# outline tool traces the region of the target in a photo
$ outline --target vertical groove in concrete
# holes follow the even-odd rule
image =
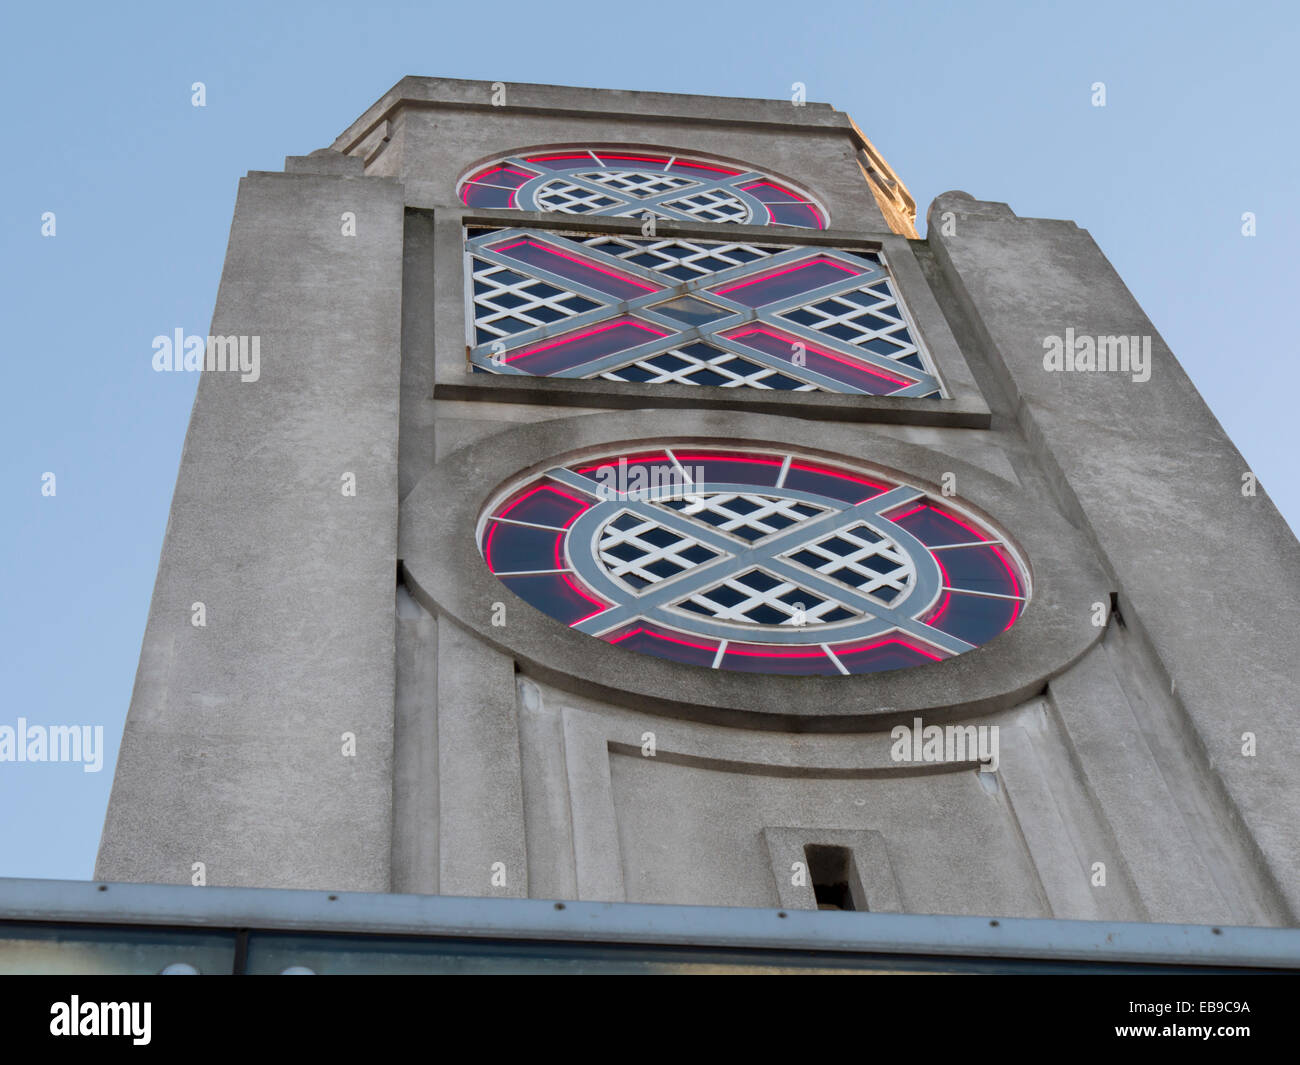
[[[518,679],[522,775],[530,892],[531,897],[566,899],[579,898],[564,734],[564,708],[558,701],[546,698],[538,685],[522,675]]]
[[[1206,923],[1222,920],[1228,909],[1200,853],[1200,840],[1194,839],[1142,734],[1142,727],[1102,648],[1097,648],[1051,684],[1052,701],[1093,793],[1114,831],[1127,871],[1151,921]]]
[[[446,895],[528,897],[528,881],[515,675],[512,659],[490,648],[443,618],[438,623],[437,715],[439,798],[439,891]]]
[[[438,733],[437,728],[438,628],[436,619],[410,597],[404,586],[397,586],[397,673],[394,729],[392,891],[404,893],[435,894],[439,892],[439,818]]]
[[[1101,648],[1138,721],[1138,732],[1144,739],[1179,813],[1170,812],[1171,819],[1180,815],[1203,860],[1204,869],[1217,886],[1223,906],[1215,922],[1242,925],[1288,923],[1287,904],[1270,878],[1253,836],[1243,833],[1220,780],[1210,765],[1198,735],[1189,726],[1185,707],[1169,689],[1146,641],[1125,625],[1111,624]]]

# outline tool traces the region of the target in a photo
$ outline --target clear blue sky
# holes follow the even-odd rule
[[[0,422],[2,726],[22,716],[34,723],[104,725],[109,757],[98,775],[70,765],[0,763],[0,875],[90,878],[197,376],[151,371],[151,338],[177,328],[207,334],[239,177],[326,145],[399,78],[408,74],[786,99],[793,81],[853,116],[925,207],[945,189],[1009,203],[1019,215],[1073,219],[1091,232],[1160,330],[1293,528],[1300,528],[1300,427],[1295,330],[1288,317],[1297,302],[1300,7],[1292,3],[1125,2],[708,4],[693,2],[524,4],[262,3],[5,6],[3,84],[11,151],[2,181],[0,276],[8,380]],[[190,106],[192,82],[207,83],[207,108]],[[57,213],[57,237],[41,238],[42,212]],[[1108,106],[1090,106],[1094,81],[1106,82]],[[57,496],[41,497],[41,474],[57,473]],[[1254,211],[1259,235],[1242,237],[1240,216]]]

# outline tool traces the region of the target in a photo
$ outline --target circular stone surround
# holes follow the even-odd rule
[[[518,597],[580,632],[669,661],[739,672],[843,676],[923,665],[969,651],[1011,628],[1030,599],[1027,571],[1009,540],[946,499],[842,463],[830,465],[801,453],[717,447],[655,447],[583,458],[536,474],[500,493],[479,518],[478,538],[488,566]]]
[[[1093,624],[1096,604],[1109,602],[1110,585],[1090,545],[1053,507],[1017,485],[941,452],[852,426],[817,424],[813,449],[808,421],[747,413],[684,410],[599,413],[513,426],[448,454],[425,474],[401,504],[400,554],[407,588],[427,608],[513,659],[520,671],[567,690],[640,710],[725,724],[815,731],[860,731],[887,728],[920,713],[932,720],[982,714],[1016,705],[1043,691],[1046,682],[1078,660],[1106,630]],[[488,516],[527,484],[550,471],[619,455],[633,457],[668,447],[677,455],[729,450],[758,454],[798,454],[820,464],[922,492],[936,505],[1002,540],[1004,531],[1015,540],[1003,552],[1024,578],[1022,594],[1029,601],[1007,629],[976,648],[917,666],[856,674],[792,675],[738,671],[672,661],[596,638],[538,610],[507,590],[486,564],[481,546]],[[924,594],[920,567],[907,601]],[[587,536],[594,536],[615,516],[596,518]],[[959,506],[939,489],[955,480]]]

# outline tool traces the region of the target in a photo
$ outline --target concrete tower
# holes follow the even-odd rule
[[[327,148],[242,180],[97,865],[100,879],[439,894],[1245,924],[1293,924],[1300,909],[1299,549],[1295,538],[1088,232],[953,191],[931,204],[924,241],[905,187],[849,118],[827,105],[405,78]]]

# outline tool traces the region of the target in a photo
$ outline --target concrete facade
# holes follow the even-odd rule
[[[1290,926],[1300,911],[1300,666],[1300,546],[1262,489],[1243,491],[1247,466],[1091,237],[1071,222],[1017,218],[1008,206],[947,192],[931,205],[927,240],[916,239],[908,193],[854,123],[828,105],[564,89],[407,77],[326,149],[242,180],[212,334],[261,336],[261,378],[205,372],[195,402],[96,871],[101,879],[172,883],[225,885],[816,909],[817,885],[795,867],[838,860],[848,906],[886,911]],[[884,470],[934,493],[950,474],[962,503],[1008,532],[1032,571],[1034,594],[1020,621],[984,646],[938,663],[859,676],[784,676],[701,669],[630,652],[572,630],[514,597],[483,564],[474,526],[498,487],[568,456],[611,453],[658,440],[796,449]],[[640,221],[466,207],[456,182],[480,165],[525,149],[585,144],[639,147],[736,162],[809,189],[830,215],[830,229],[663,221],[659,235],[882,251],[944,385],[944,398],[904,398],[468,373],[466,358],[465,227],[485,225],[638,235]],[[889,730],[915,720],[999,728],[997,771],[969,758],[938,764],[898,763]],[[1065,334],[1151,337],[1151,376],[1045,370],[1044,339]]]

